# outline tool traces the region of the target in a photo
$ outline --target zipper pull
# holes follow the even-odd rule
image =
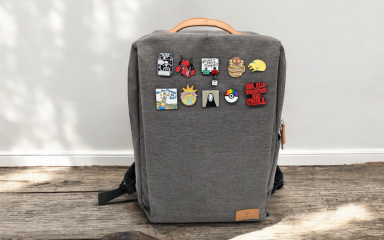
[[[285,142],[286,144],[285,128],[285,124],[283,119],[281,119],[281,126],[280,130],[281,138],[281,148],[283,151],[284,147]]]

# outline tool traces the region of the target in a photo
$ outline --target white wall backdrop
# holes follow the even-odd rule
[[[1,0],[0,8],[0,166],[27,165],[54,165],[131,164],[133,157],[127,103],[126,85],[128,57],[132,42],[142,36],[159,29],[168,30],[183,20],[193,17],[207,17],[225,21],[236,29],[253,31],[280,39],[285,47],[288,65],[286,96],[283,114],[287,127],[287,143],[280,159],[280,164],[338,164],[375,161],[384,161],[384,17],[384,1],[377,0],[363,1],[354,0],[290,1],[234,1],[224,0],[208,1],[196,0],[192,1],[120,0],[107,1],[103,0]]]

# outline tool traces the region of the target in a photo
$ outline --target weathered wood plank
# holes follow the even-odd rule
[[[89,167],[16,167],[0,168],[0,192],[54,192],[77,191],[92,191],[109,190],[117,187],[121,181],[128,166],[111,166],[107,167],[97,166],[93,166]]]
[[[315,237],[326,239],[367,239],[371,236],[383,236],[383,228],[384,202],[381,195],[371,196],[370,202],[360,199],[341,198],[337,201],[334,197],[302,199],[296,202],[295,197],[285,197],[286,192],[273,197],[269,209],[271,216],[265,222],[251,223],[203,224],[150,224],[136,202],[98,206],[94,193],[56,193],[44,194],[6,193],[0,194],[0,217],[1,221],[0,235],[4,237],[61,238],[99,238],[110,233],[125,231],[140,231],[151,236],[161,239],[228,239],[236,237],[240,239],[295,239]]]
[[[91,167],[30,167],[0,168],[0,192],[54,192],[77,191],[97,191],[108,190],[116,187],[119,183],[128,167],[126,166],[115,166],[111,167],[99,166],[93,166]],[[362,193],[371,192],[384,191],[384,187],[380,186],[384,179],[380,173],[384,168],[384,163],[339,166],[303,167],[282,167],[285,175],[290,175],[290,180],[291,184],[286,185],[287,188],[291,188],[292,191],[307,191],[308,187],[310,186],[320,190],[327,191],[327,184],[339,184],[342,192],[349,191],[348,187],[354,186],[354,192],[362,191]],[[366,185],[368,180],[371,184]]]
[[[51,171],[50,168],[42,168],[0,169],[0,180],[8,180],[4,175],[13,176],[9,180],[0,182],[1,186],[4,182],[23,182],[18,187],[10,190],[2,186],[0,196],[0,238],[31,238],[35,239],[60,238],[81,238],[96,239],[115,232],[139,231],[159,239],[384,239],[384,199],[383,180],[384,164],[368,165],[320,167],[284,167],[283,171],[286,179],[286,186],[272,197],[268,209],[271,216],[264,222],[241,223],[179,224],[151,224],[138,206],[136,201],[128,202],[130,196],[124,196],[116,201],[127,201],[126,203],[97,206],[97,192],[84,192],[82,191],[109,189],[119,181],[126,168],[102,167],[60,168]],[[39,179],[23,181],[25,169],[38,175],[40,171],[51,174],[49,184],[38,184]],[[71,184],[62,184],[68,178]]]
[[[133,231],[131,232],[120,232],[106,235],[100,240],[159,240],[144,234],[140,232]]]

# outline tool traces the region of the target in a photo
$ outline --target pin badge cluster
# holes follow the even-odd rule
[[[173,72],[173,61],[172,53],[160,53],[157,63],[157,72],[158,76],[171,76]],[[219,72],[219,58],[202,58],[202,74],[207,75],[211,74],[215,77],[212,81],[212,86],[217,86],[218,84],[216,77]],[[239,57],[234,57],[229,60],[228,72],[231,77],[238,77],[242,76],[245,71],[244,61]],[[184,77],[188,78],[194,75],[195,71],[192,61],[193,57],[189,59],[184,59],[180,54],[181,60],[176,68],[176,72],[181,73]],[[265,62],[259,59],[256,59],[249,64],[248,67],[252,72],[259,71],[261,72],[266,70],[266,66]]]
[[[156,106],[158,110],[174,110],[178,108],[177,88],[160,88],[156,90]],[[251,95],[246,101],[246,103],[249,107],[268,104],[262,94],[267,93],[267,84],[264,82],[252,82],[245,85],[245,95]],[[213,75],[212,86],[218,86],[218,82],[216,78],[219,72],[219,58],[201,58],[201,70],[203,75]],[[174,68],[172,53],[160,53],[157,63],[157,72],[158,76],[171,76]],[[219,90],[202,90],[202,105],[204,108],[209,107],[219,107]],[[184,59],[182,55],[180,55],[181,59],[175,70],[183,76],[187,78],[195,75],[195,69],[192,63],[193,56],[189,59]],[[228,72],[231,77],[241,77],[245,71],[244,61],[239,57],[234,57],[229,60]],[[187,88],[182,88],[184,91],[180,94],[180,98],[183,104],[190,107],[196,103],[198,95],[196,94],[197,90],[192,86],[187,85]],[[248,67],[252,72],[262,72],[266,70],[266,63],[260,59],[256,59],[249,64]],[[230,89],[225,92],[224,97],[227,102],[232,104],[238,100],[239,96],[238,92],[234,89]]]

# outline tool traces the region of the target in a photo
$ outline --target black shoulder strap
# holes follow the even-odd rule
[[[272,194],[274,194],[276,190],[280,190],[284,185],[284,181],[283,174],[281,170],[277,164],[277,166],[275,176],[274,185],[272,190]]]
[[[118,188],[114,189],[114,190],[98,193],[98,203],[99,205],[103,205],[108,202],[126,193],[128,194],[132,194],[136,192],[136,183],[135,168],[135,164],[134,162],[126,172],[123,179]]]

